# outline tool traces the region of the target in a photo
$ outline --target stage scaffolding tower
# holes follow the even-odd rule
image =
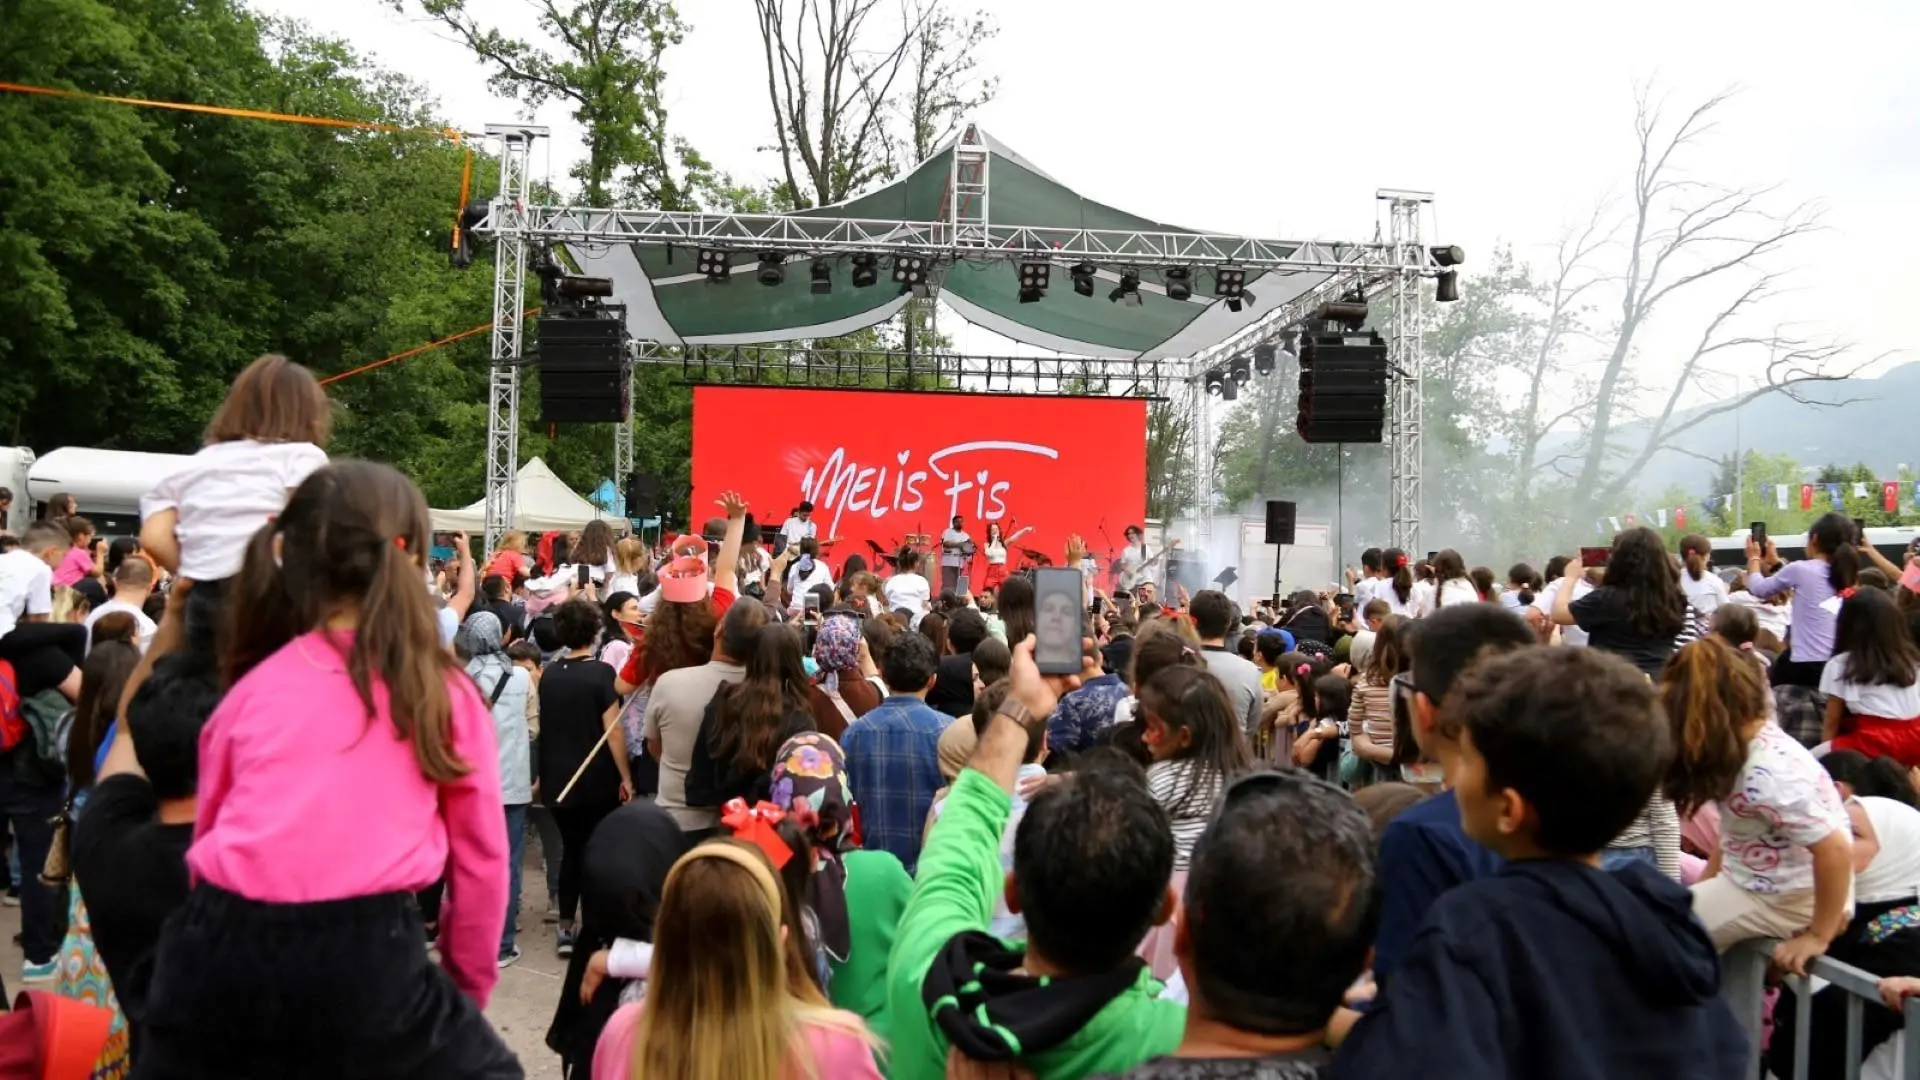
[[[522,125],[487,125],[486,135],[499,141],[499,187],[488,216],[489,228],[497,240],[489,375],[484,532],[486,553],[494,552],[501,536],[512,528],[518,461],[520,366],[522,354],[528,243],[527,228],[531,191],[531,150],[534,140],[548,136],[546,127]]]
[[[908,369],[950,370],[962,390],[981,382],[992,392],[1065,392],[1069,365],[1079,386],[1096,380],[1118,393],[1167,401],[1189,415],[1193,479],[1190,503],[1201,543],[1211,539],[1214,427],[1206,371],[1259,344],[1277,343],[1328,300],[1391,295],[1391,537],[1407,551],[1419,547],[1421,479],[1422,282],[1439,272],[1421,236],[1421,216],[1430,194],[1381,190],[1376,197],[1392,204],[1391,233],[1386,242],[1272,240],[1204,233],[994,224],[990,217],[989,153],[970,128],[957,143],[944,220],[926,222],[585,207],[533,203],[529,167],[533,142],[548,135],[545,127],[511,124],[485,128],[500,147],[500,187],[478,232],[497,239],[488,413],[485,512],[488,551],[512,525],[518,462],[519,394],[528,253],[532,244],[666,244],[811,256],[919,254],[935,259],[934,273],[951,260],[1044,258],[1061,267],[1080,262],[1137,269],[1232,266],[1276,276],[1319,274],[1317,284],[1255,318],[1231,337],[1188,358],[906,356]],[[732,348],[635,341],[635,368],[648,364],[725,370],[724,382],[748,385],[764,370],[820,370],[821,353],[800,342]],[[616,488],[634,468],[634,434],[630,420],[616,424],[613,459]],[[682,371],[690,383],[710,380]]]

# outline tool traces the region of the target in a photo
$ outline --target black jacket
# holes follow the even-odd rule
[[[772,762],[756,770],[740,771],[731,759],[720,760],[713,756],[719,740],[716,699],[708,705],[690,759],[684,783],[686,804],[690,807],[720,807],[733,798],[744,798],[750,803],[767,798],[770,791]],[[817,730],[814,720],[809,710],[789,710],[783,720],[782,729],[774,743],[775,749],[796,734]]]
[[[1667,1080],[1735,1080],[1743,1071],[1747,1041],[1719,991],[1720,966],[1712,941],[1691,912],[1690,892],[1641,864],[1610,873],[1567,860],[1508,862],[1498,874],[1452,889],[1434,903],[1405,960],[1372,1011],[1357,1024],[1333,1063],[1332,1080],[1416,1075],[1423,1080],[1614,1080],[1628,1076]]]
[[[940,659],[935,682],[926,699],[928,706],[948,716],[965,717],[971,713],[974,693],[972,660],[970,653],[945,656]]]

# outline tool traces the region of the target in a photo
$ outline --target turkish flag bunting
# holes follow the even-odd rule
[[[1892,481],[1887,481],[1881,483],[1883,509],[1889,512],[1895,512],[1898,506],[1899,486],[1898,482]]]
[[[1814,495],[1814,484],[1803,484],[1800,488],[1800,507],[1802,511],[1811,511]]]
[[[1682,530],[1686,528],[1686,511],[1684,506],[1682,507],[1677,507],[1674,512],[1674,527]]]

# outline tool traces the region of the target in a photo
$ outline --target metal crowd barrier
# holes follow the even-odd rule
[[[1748,1063],[1744,1077],[1763,1078],[1761,1044],[1763,1007],[1767,971],[1776,940],[1756,939],[1737,945],[1723,956],[1723,992],[1748,1038]],[[1846,1080],[1860,1080],[1862,1057],[1862,1021],[1865,1009],[1886,1009],[1878,993],[1879,978],[1861,969],[1821,956],[1809,964],[1809,977],[1817,977],[1846,995]],[[1772,1074],[1776,1080],[1808,1080],[1812,1010],[1807,978],[1786,975],[1783,980],[1799,997],[1799,1005],[1794,1011],[1794,1058],[1791,1075]],[[1904,1028],[1889,1038],[1901,1045],[1900,1073],[1901,1080],[1920,1080],[1920,995],[1903,1002]]]

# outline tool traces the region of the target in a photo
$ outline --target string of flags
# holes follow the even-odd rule
[[[1803,512],[1814,511],[1817,500],[1824,499],[1835,510],[1845,510],[1848,497],[1858,500],[1872,499],[1877,493],[1882,510],[1891,513],[1899,512],[1903,487],[1907,488],[1911,507],[1920,510],[1920,480],[1910,482],[1887,480],[1874,482],[1864,481],[1789,484],[1756,484],[1754,491],[1760,505],[1770,505],[1775,509],[1785,511],[1796,507]],[[1651,513],[1629,513],[1596,520],[1596,534],[1605,535],[1644,524],[1683,530],[1687,528],[1688,506],[1659,508]],[[1720,510],[1733,510],[1736,495],[1728,493],[1705,498],[1699,505],[1708,515]]]

